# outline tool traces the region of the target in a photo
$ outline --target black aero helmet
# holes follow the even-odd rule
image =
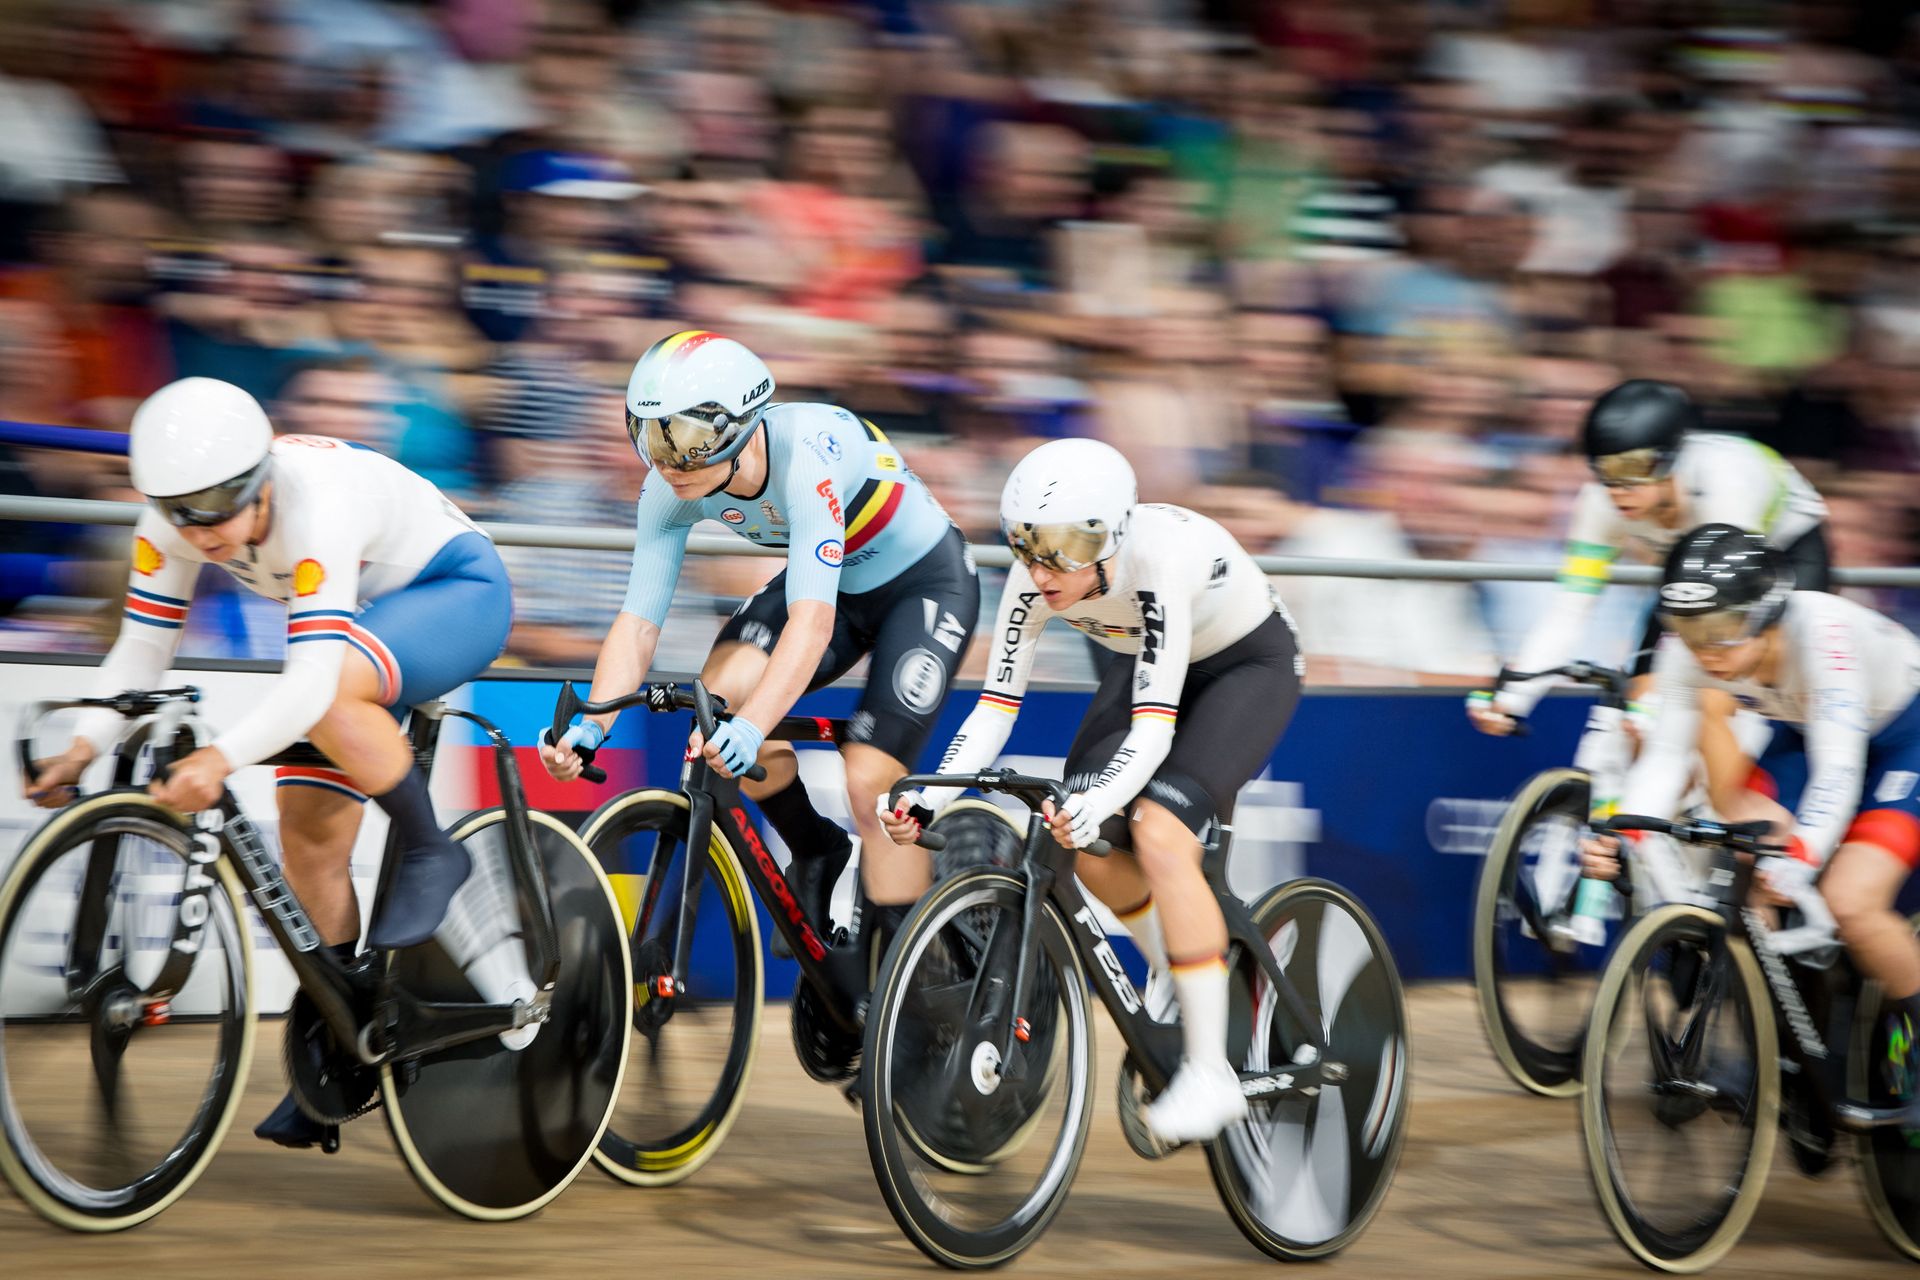
[[[1727,523],[1702,524],[1681,537],[1669,552],[1656,605],[1664,623],[1692,647],[1721,647],[1748,640],[1778,622],[1793,587],[1793,575],[1780,552],[1760,537]]]
[[[1626,485],[1662,478],[1669,470],[1686,433],[1701,429],[1700,414],[1687,392],[1674,384],[1637,378],[1619,384],[1600,396],[1589,409],[1582,430],[1582,446],[1591,466],[1603,483]]]

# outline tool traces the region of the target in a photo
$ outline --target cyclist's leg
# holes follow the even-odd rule
[[[409,706],[439,698],[483,672],[504,648],[512,621],[510,585],[497,551],[483,535],[470,532],[448,542],[406,588],[375,600],[350,625],[351,648],[370,661],[378,677],[377,702],[336,706],[315,730],[313,741],[352,776],[391,819],[401,863],[369,936],[371,945],[385,949],[414,945],[431,937],[471,868],[469,854],[441,831],[430,800],[426,775],[413,761],[394,725]]]
[[[1863,975],[1878,981],[1891,999],[1902,1001],[1920,995],[1920,945],[1907,921],[1892,907],[1920,851],[1920,823],[1896,810],[1878,809],[1864,812],[1821,875],[1820,888],[1833,914],[1842,939]]]
[[[978,583],[960,535],[954,530],[910,569],[878,590],[842,599],[841,607],[863,638],[871,637],[870,671],[844,748],[850,807],[862,839],[862,878],[866,894],[883,915],[899,915],[925,892],[931,881],[931,859],[923,849],[893,844],[876,815],[879,800],[921,754],[976,625],[979,611]]]

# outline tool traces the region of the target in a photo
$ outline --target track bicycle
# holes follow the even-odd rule
[[[1735,1245],[1759,1207],[1779,1132],[1785,1131],[1795,1163],[1810,1176],[1827,1168],[1843,1135],[1851,1137],[1868,1208],[1887,1241],[1907,1259],[1920,1259],[1920,1133],[1873,1067],[1875,1053],[1884,1053],[1881,992],[1856,971],[1839,944],[1833,920],[1818,890],[1809,885],[1793,899],[1801,921],[1785,928],[1748,900],[1755,856],[1770,851],[1767,824],[1676,823],[1621,814],[1593,825],[1596,832],[1655,832],[1709,852],[1705,904],[1667,903],[1645,914],[1622,937],[1601,978],[1584,1047],[1582,1127],[1592,1185],[1609,1226],[1634,1257],[1653,1270],[1692,1274],[1716,1263]]]
[[[1665,839],[1646,839],[1625,852],[1631,877],[1617,886],[1581,879],[1578,847],[1590,821],[1613,814],[1634,754],[1626,729],[1628,673],[1595,664],[1578,662],[1538,673],[1501,670],[1494,687],[1558,677],[1598,691],[1572,765],[1544,770],[1524,782],[1509,802],[1489,844],[1476,891],[1472,938],[1475,988],[1490,1046],[1510,1077],[1533,1094],[1572,1097],[1581,1091],[1579,1064],[1594,989],[1627,907],[1643,911],[1663,901],[1694,901],[1701,870]],[[1615,891],[1631,884],[1633,896]]]
[[[430,770],[444,716],[471,720],[491,745],[503,804],[465,816],[449,832],[470,851],[474,865],[434,943],[340,961],[324,945],[255,825],[229,790],[206,812],[182,816],[133,786],[139,768],[161,772],[209,736],[194,710],[200,691],[187,687],[36,704],[19,743],[22,769],[31,769],[32,724],[56,710],[107,707],[133,723],[117,752],[114,789],[82,797],[54,815],[25,842],[0,884],[0,1171],[36,1212],[82,1232],[126,1229],[157,1215],[187,1191],[210,1163],[241,1101],[255,1041],[254,952],[247,902],[288,961],[299,988],[286,1023],[286,1060],[296,1102],[338,1141],[338,1125],[378,1105],[407,1167],[433,1199],[471,1219],[510,1220],[538,1210],[568,1185],[594,1151],[621,1085],[632,984],[613,891],[588,848],[556,819],[527,808],[509,741],[483,717],[436,703],[413,708],[407,732],[417,763]],[[265,763],[325,767],[327,758],[303,743]],[[506,1002],[497,996],[500,969],[519,972],[532,995]],[[374,910],[389,889],[398,862],[390,835]]]
[[[1130,1147],[1149,1159],[1170,1154],[1148,1132],[1141,1109],[1168,1084],[1182,1056],[1180,1026],[1151,1018],[1072,873],[1074,854],[1057,844],[1040,812],[1043,802],[1066,803],[1062,782],[995,769],[975,774],[907,776],[894,785],[889,803],[915,788],[966,787],[1013,796],[1029,809],[1018,866],[966,869],[944,879],[918,903],[884,961],[865,1029],[863,1111],[870,1158],[888,1208],[910,1239],[933,1260],[954,1268],[990,1267],[1014,1258],[1038,1239],[1066,1199],[1086,1142],[1094,1058],[1089,990],[1109,1009],[1128,1048],[1120,1072],[1120,1114]],[[1384,1199],[1400,1156],[1409,1099],[1407,1010],[1399,975],[1378,926],[1358,900],[1331,882],[1304,878],[1276,886],[1249,909],[1225,887],[1230,830],[1215,823],[1204,844],[1203,868],[1228,924],[1230,985],[1229,1044],[1252,1115],[1205,1146],[1215,1186],[1234,1223],[1257,1248],[1280,1259],[1331,1255],[1359,1236]],[[942,833],[929,829],[920,842],[938,848]]]
[[[610,869],[634,959],[635,1000],[628,1086],[594,1157],[605,1172],[634,1186],[665,1186],[688,1178],[718,1151],[740,1112],[756,1053],[765,979],[756,896],[801,968],[790,1009],[794,1050],[809,1076],[824,1083],[845,1083],[859,1072],[862,1022],[875,961],[866,936],[843,930],[826,937],[807,916],[742,801],[738,779],[722,778],[702,758],[686,761],[679,789],[642,788],[611,798],[586,819],[580,835]],[[698,679],[688,687],[660,682],[605,702],[584,702],[568,683],[555,702],[553,741],[580,714],[608,714],[636,706],[658,714],[693,711],[701,733],[710,739],[727,709]],[[1014,842],[1008,821],[990,806],[975,802],[942,827],[983,859]],[[774,727],[767,740],[836,746],[846,740],[847,721],[791,714]],[[605,780],[590,751],[577,749],[588,781]],[[756,764],[747,777],[766,776]]]

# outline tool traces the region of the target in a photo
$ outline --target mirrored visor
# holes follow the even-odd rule
[[[1753,624],[1758,614],[1748,611],[1719,610],[1711,612],[1691,615],[1662,614],[1663,622],[1691,649],[1730,647],[1751,639],[1755,632]]]
[[[1667,470],[1667,460],[1659,449],[1645,448],[1590,459],[1590,465],[1596,477],[1607,487],[1632,487],[1651,483],[1663,477]]]
[[[1003,532],[1012,551],[1024,563],[1030,566],[1036,564],[1061,572],[1073,572],[1096,562],[1108,542],[1108,529],[1103,521],[1092,520],[1054,524],[1004,524]]]
[[[662,417],[641,417],[627,409],[627,429],[636,449],[655,466],[678,470],[689,470],[708,465],[714,454],[731,441],[726,432],[735,420],[718,404],[707,404]]]
[[[175,527],[211,526],[223,523],[236,515],[257,497],[268,475],[268,462],[264,459],[260,464],[236,477],[190,493],[165,497],[149,496],[148,501]]]

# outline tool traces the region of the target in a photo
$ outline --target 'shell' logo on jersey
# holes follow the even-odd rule
[[[1141,609],[1143,628],[1143,645],[1140,656],[1142,662],[1150,664],[1157,662],[1157,654],[1164,644],[1164,616],[1163,609],[1153,592],[1141,591],[1137,594]]]
[[[325,580],[326,574],[321,563],[313,559],[303,559],[296,564],[292,576],[292,586],[294,594],[299,597],[311,596],[317,592]]]
[[[143,536],[135,538],[133,554],[133,565],[136,571],[143,575],[152,575],[165,565],[167,557]]]
[[[831,519],[836,526],[844,523],[841,505],[832,490],[832,480],[822,480],[816,487],[816,492],[825,498]]]

